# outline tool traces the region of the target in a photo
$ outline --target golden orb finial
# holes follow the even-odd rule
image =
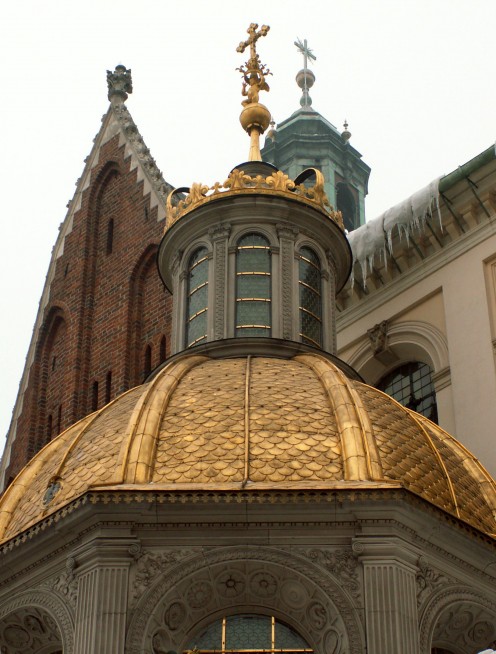
[[[246,99],[242,101],[243,109],[240,116],[241,125],[250,136],[250,144],[249,161],[261,161],[260,142],[260,136],[268,127],[270,120],[270,112],[263,104],[259,103],[259,91],[269,91],[269,86],[266,81],[266,76],[271,74],[270,70],[261,62],[256,50],[256,43],[259,38],[267,35],[270,27],[263,24],[258,32],[258,23],[251,23],[247,31],[249,38],[238,45],[237,52],[243,53],[247,47],[250,47],[250,56],[247,62],[237,69],[243,76],[242,94]]]

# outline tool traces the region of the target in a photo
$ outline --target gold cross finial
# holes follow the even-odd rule
[[[249,38],[245,41],[240,43],[237,48],[237,52],[243,53],[248,46],[250,47],[250,59],[256,59],[257,55],[256,50],[256,43],[259,38],[263,36],[266,36],[270,28],[268,25],[263,25],[257,33],[258,23],[251,23],[247,31]]]
[[[259,139],[269,125],[270,117],[270,112],[259,100],[260,91],[269,91],[269,86],[266,81],[266,76],[271,74],[268,68],[260,62],[260,58],[256,51],[256,43],[259,38],[266,35],[270,29],[268,25],[263,25],[258,32],[258,23],[251,23],[247,31],[249,38],[237,46],[237,52],[242,53],[250,46],[250,56],[247,62],[238,68],[243,78],[242,91],[243,100],[242,104],[244,108],[241,114],[240,119],[242,126],[250,136],[250,145],[249,160],[262,161],[261,157]]]

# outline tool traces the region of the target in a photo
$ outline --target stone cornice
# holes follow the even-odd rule
[[[471,538],[494,547],[495,539],[433,505],[396,484],[391,484],[389,488],[381,487],[377,484],[373,487],[363,487],[345,488],[343,483],[341,489],[339,486],[324,488],[315,487],[287,489],[270,488],[255,490],[213,489],[152,489],[148,484],[141,487],[117,487],[90,491],[9,540],[0,545],[0,555],[5,554],[39,534],[59,523],[77,510],[89,505],[120,505],[129,507],[145,503],[158,505],[179,504],[186,505],[231,504],[286,505],[293,504],[334,504],[338,498],[340,503],[377,502],[382,503],[386,500],[409,503],[464,533],[469,533]],[[115,525],[129,523],[129,516],[119,521],[116,515]],[[270,521],[266,524],[276,525],[279,521]],[[329,518],[329,524],[334,524],[334,520]]]
[[[496,234],[496,227],[494,221],[488,221],[479,225],[455,241],[447,245],[440,251],[435,252],[431,256],[404,272],[401,276],[394,279],[381,289],[370,293],[359,302],[354,304],[337,315],[337,325],[338,331],[349,327],[366,313],[370,313],[393,299],[457,258],[486,240],[487,238]]]

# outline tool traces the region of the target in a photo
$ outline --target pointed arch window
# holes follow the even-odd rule
[[[301,341],[311,345],[322,347],[322,294],[321,271],[320,259],[313,250],[307,247],[303,247],[298,251],[299,269],[299,276],[298,280],[299,290],[299,332]]]
[[[253,233],[244,236],[238,241],[236,253],[236,336],[271,336],[271,256],[269,240],[259,234]]]
[[[208,250],[204,246],[196,250],[190,257],[188,265],[187,300],[186,319],[186,346],[190,347],[206,340],[207,336],[208,292]]]

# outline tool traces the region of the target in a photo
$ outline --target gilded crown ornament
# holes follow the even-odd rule
[[[324,189],[324,176],[318,169],[310,168],[304,171],[293,180],[286,174],[279,170],[275,171],[270,175],[265,177],[261,175],[252,176],[247,174],[242,170],[235,168],[221,185],[218,181],[210,187],[200,183],[193,183],[191,187],[185,187],[177,188],[168,195],[167,203],[166,230],[170,228],[178,219],[200,206],[212,201],[216,201],[231,195],[250,194],[282,195],[309,205],[323,212],[340,227],[344,230],[342,215],[340,211],[335,211],[329,201]],[[314,185],[309,187],[305,184],[310,178],[314,178]],[[178,194],[187,193],[185,197],[178,199]]]
[[[258,23],[251,23],[247,31],[249,38],[238,45],[237,52],[242,53],[249,47],[250,55],[248,62],[236,69],[243,75],[242,96],[247,99],[242,100],[243,109],[240,116],[240,121],[243,128],[250,136],[250,142],[249,161],[261,161],[260,138],[269,125],[271,116],[269,110],[259,102],[260,91],[269,91],[269,86],[265,78],[272,73],[261,61],[256,51],[256,45],[259,38],[266,35],[271,27],[264,25],[257,31]]]

